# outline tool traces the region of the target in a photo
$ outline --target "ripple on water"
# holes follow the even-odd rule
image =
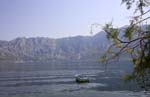
[[[68,92],[66,91],[70,92],[82,90],[94,88],[99,87],[103,87],[108,86],[106,84],[96,83],[85,83],[81,84],[73,84],[63,85],[63,84],[58,86],[56,90],[57,91],[62,91],[63,92],[65,91]]]

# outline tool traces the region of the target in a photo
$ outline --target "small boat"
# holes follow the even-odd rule
[[[90,82],[89,78],[85,75],[81,74],[82,75],[75,75],[75,81],[78,83],[89,83]]]

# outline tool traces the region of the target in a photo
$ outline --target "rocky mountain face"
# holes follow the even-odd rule
[[[107,41],[105,37],[105,33],[103,32],[101,32],[93,36],[80,36],[64,38],[57,39],[45,38],[38,37],[34,38],[17,38],[13,40],[9,41],[0,41],[0,60],[25,60],[23,61],[30,60],[49,60],[53,59],[72,60],[81,60],[85,59],[86,60],[99,58],[105,50],[107,47],[108,42]]]

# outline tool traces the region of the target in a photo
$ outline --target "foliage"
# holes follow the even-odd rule
[[[128,81],[135,79],[134,78],[134,76],[130,74],[128,74],[124,76],[123,79],[123,80]]]
[[[111,44],[108,49],[104,56],[101,58],[102,62],[107,62],[111,60],[118,59],[122,54],[126,53],[131,56],[132,61],[133,65],[134,68],[132,73],[127,75],[122,79],[127,80],[136,80],[139,85],[146,90],[150,89],[150,25],[147,23],[150,18],[149,13],[150,13],[150,9],[149,8],[150,2],[147,0],[122,0],[122,4],[126,4],[128,10],[129,9],[133,6],[134,3],[136,5],[135,12],[136,15],[132,17],[132,18],[130,21],[130,25],[127,27],[120,29],[113,27],[113,24],[111,23],[106,24],[104,28],[102,29],[107,33],[107,37],[111,42]],[[146,11],[144,10],[149,9]]]

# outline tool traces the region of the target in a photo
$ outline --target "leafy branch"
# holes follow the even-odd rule
[[[146,0],[122,0],[123,5],[125,3],[127,7],[127,9],[129,9],[134,5],[132,4],[136,4],[136,8],[135,11],[139,11],[141,15],[137,15],[132,18],[132,20],[130,20],[130,25],[126,28],[122,29],[114,28],[112,24],[112,22],[107,24],[103,27],[103,29],[107,34],[107,36],[108,40],[112,43],[107,50],[103,57],[101,58],[102,62],[108,63],[109,61],[120,58],[120,56],[124,54],[125,53],[131,56],[131,61],[133,64],[133,72],[130,74],[127,75],[122,79],[127,80],[136,80],[140,87],[145,89],[146,90],[150,89],[150,25],[148,24],[143,23],[146,22],[150,19],[150,16],[146,17],[143,17],[150,13],[150,9],[146,11],[142,10],[146,7],[149,7],[150,3]]]

